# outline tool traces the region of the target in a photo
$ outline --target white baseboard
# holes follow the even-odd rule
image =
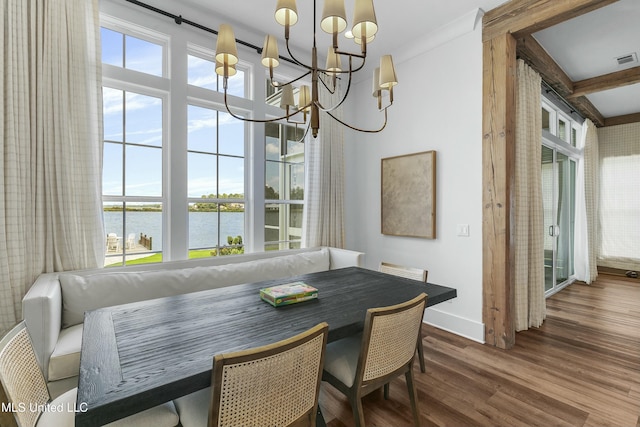
[[[434,308],[426,309],[423,321],[428,324],[474,341],[484,344],[484,324],[472,320],[448,313],[440,311]]]

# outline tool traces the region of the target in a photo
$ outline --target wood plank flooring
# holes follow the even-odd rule
[[[529,426],[640,427],[640,280],[601,274],[591,286],[575,283],[547,300],[547,316],[542,328],[516,333],[516,347],[507,351],[474,342],[427,325],[422,326],[427,373],[421,374],[416,360],[415,372],[422,426]],[[366,426],[411,426],[409,402],[404,379],[399,378],[390,384],[390,400],[384,400],[381,390],[363,398]],[[354,421],[348,400],[327,383],[322,383],[320,404],[328,427],[352,426]]]

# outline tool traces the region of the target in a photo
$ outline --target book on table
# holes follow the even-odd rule
[[[291,283],[264,288],[260,289],[260,295],[261,299],[269,303],[275,307],[292,304],[313,299],[317,299],[319,290],[303,282],[294,282]]]

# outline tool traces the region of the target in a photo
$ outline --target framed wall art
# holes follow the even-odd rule
[[[381,159],[381,233],[388,235],[436,239],[436,151],[428,151],[386,158]]]

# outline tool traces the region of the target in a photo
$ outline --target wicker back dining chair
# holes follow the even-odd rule
[[[425,282],[427,281],[428,274],[428,270],[417,268],[408,267],[400,265],[385,262],[381,262],[379,267],[379,271],[389,274],[414,280]]]
[[[325,321],[308,330],[291,338],[269,345],[232,353],[217,355],[213,358],[212,384],[209,388],[175,400],[183,427],[248,426],[308,426],[315,427],[318,408],[318,399],[328,332],[328,326]]]
[[[348,397],[352,407],[356,427],[361,427],[365,425],[361,398],[384,385],[386,398],[388,396],[388,383],[397,376],[405,374],[414,423],[419,426],[420,422],[412,367],[415,355],[415,345],[426,304],[427,296],[423,293],[413,299],[393,306],[371,309],[367,311],[363,333],[332,342],[327,347],[323,378]]]
[[[426,283],[428,275],[428,270],[403,266],[384,262],[380,262],[379,271],[389,274],[414,280],[421,281]],[[420,332],[416,346],[421,373],[425,373],[426,371],[424,356],[424,351],[421,330]]]
[[[52,401],[43,375],[37,362],[30,338],[24,322],[21,322],[0,340],[0,401],[5,409],[9,407],[9,411],[0,411],[0,426],[5,427],[36,427],[41,426],[74,427],[75,423],[75,409],[77,393],[77,388],[68,391]],[[132,427],[146,425],[173,427],[179,424],[178,416],[172,401],[107,425],[114,427]],[[46,410],[47,406],[56,410]]]

